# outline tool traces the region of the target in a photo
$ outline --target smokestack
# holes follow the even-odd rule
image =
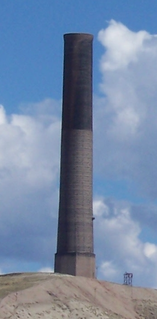
[[[92,46],[93,36],[89,34],[79,33],[74,34],[64,34],[64,65],[63,88],[62,134],[61,141],[61,160],[60,183],[60,192],[59,209],[58,228],[57,251],[55,255],[55,272],[88,277],[95,277],[95,256],[93,250],[93,215],[92,176],[93,166],[92,162],[93,158],[92,115]]]

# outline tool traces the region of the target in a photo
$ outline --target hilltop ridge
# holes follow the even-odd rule
[[[132,287],[83,277],[76,277],[68,275],[64,275],[49,273],[22,273],[18,274],[0,275],[0,318],[3,319],[37,319],[41,318],[46,319],[74,318],[81,319],[91,318],[108,319],[120,319],[147,318],[152,319],[157,318],[157,290],[145,288]]]

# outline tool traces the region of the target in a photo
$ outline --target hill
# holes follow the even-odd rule
[[[0,275],[0,319],[51,319],[58,319],[63,318],[68,319],[87,319],[92,318],[106,319],[110,318],[115,319],[125,318],[129,319],[138,318],[143,319],[141,318],[153,319],[157,318],[157,291],[152,289],[132,287],[83,277],[75,277],[67,275],[40,273],[23,273],[17,274]]]

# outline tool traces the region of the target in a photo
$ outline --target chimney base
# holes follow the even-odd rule
[[[86,277],[95,278],[95,254],[85,253],[72,253],[62,254],[56,253],[55,256],[55,273],[69,274],[71,275],[78,276],[82,276]]]

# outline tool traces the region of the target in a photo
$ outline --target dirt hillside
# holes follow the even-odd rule
[[[0,319],[51,319],[58,319],[63,318],[76,319],[102,318],[106,319],[110,318],[114,319],[122,318],[126,318],[130,319],[137,318],[157,319],[157,291],[152,289],[131,287],[97,280],[80,277],[75,277],[66,275],[35,273],[22,273],[20,274],[13,274],[0,276]]]

